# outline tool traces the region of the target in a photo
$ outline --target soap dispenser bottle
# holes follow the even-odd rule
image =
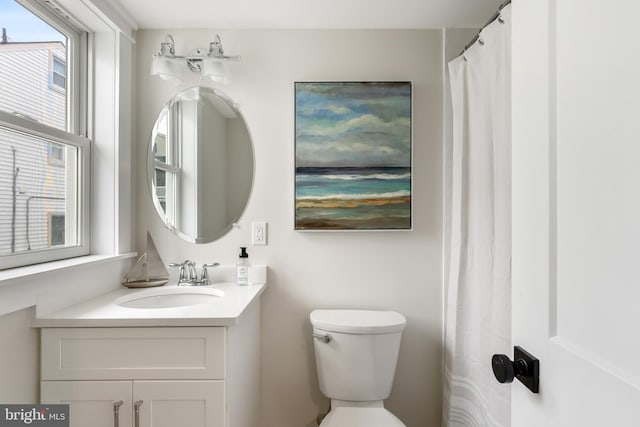
[[[237,265],[237,285],[248,285],[249,283],[248,279],[249,271],[249,265],[248,255],[246,251],[246,247],[240,247],[241,251],[239,257]]]

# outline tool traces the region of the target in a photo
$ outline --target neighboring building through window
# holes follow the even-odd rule
[[[19,16],[20,28],[15,28],[16,38],[12,37],[12,27],[3,28],[0,43],[0,184],[0,269],[70,257],[88,253],[87,216],[86,206],[88,182],[82,182],[87,179],[89,142],[79,136],[77,94],[79,90],[78,75],[70,73],[70,69],[80,69],[77,61],[86,61],[86,55],[80,52],[81,33],[45,10],[34,0],[22,0],[24,6],[14,1],[2,0],[0,4],[0,16]]]
[[[65,244],[65,214],[51,214],[49,217],[49,240],[50,246],[60,246]]]
[[[54,88],[57,88],[64,91],[66,88],[66,62],[62,59],[54,55],[52,57],[52,65],[51,69],[52,71],[51,78],[51,82]]]
[[[64,166],[65,162],[64,156],[65,154],[65,149],[63,145],[54,143],[49,143],[48,157],[48,161],[50,165]]]

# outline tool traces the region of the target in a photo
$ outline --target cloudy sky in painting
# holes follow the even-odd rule
[[[378,166],[410,167],[411,162],[411,83],[355,83],[296,83],[296,167]]]

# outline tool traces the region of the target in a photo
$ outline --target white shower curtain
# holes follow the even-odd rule
[[[495,353],[511,354],[511,279],[510,266],[511,244],[511,149],[510,69],[511,65],[510,6],[501,11],[502,18],[483,29],[480,35],[482,42],[477,42],[464,54],[449,63],[453,113],[453,140],[449,245],[450,249],[445,328],[445,367],[443,427],[506,427],[510,425],[510,386],[496,382],[491,369],[491,356]]]

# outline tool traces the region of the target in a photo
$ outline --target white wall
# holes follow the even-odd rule
[[[404,332],[394,392],[386,404],[410,427],[439,426],[441,409],[441,324],[443,79],[443,39],[441,30],[389,31],[226,31],[221,33],[226,53],[242,55],[242,61],[232,65],[234,84],[223,90],[240,105],[252,134],[256,157],[256,176],[251,200],[237,230],[211,244],[189,245],[170,234],[157,218],[151,202],[145,174],[146,151],[153,123],[163,103],[179,90],[198,83],[198,76],[177,87],[148,76],[150,60],[168,31],[174,36],[178,54],[206,45],[215,35],[215,31],[170,30],[166,31],[138,31],[136,47],[138,62],[135,100],[137,104],[138,218],[136,233],[139,250],[144,247],[145,232],[149,228],[165,263],[188,259],[229,264],[236,262],[239,246],[249,246],[250,261],[269,264],[269,287],[263,297],[262,326],[262,427],[315,427],[315,417],[329,405],[318,389],[308,314],[315,308],[347,307],[397,310],[406,316],[409,324]],[[396,80],[413,82],[414,171],[414,231],[306,233],[294,231],[294,81],[339,81]],[[250,247],[250,222],[265,219],[269,224],[269,246]]]
[[[39,353],[40,347],[38,330],[28,327],[33,316],[33,309],[23,309],[7,315],[0,317],[0,340],[3,349],[10,351],[0,351],[0,377],[2,381],[0,387],[0,401],[4,404],[15,404],[34,403],[38,402],[39,378]]]

